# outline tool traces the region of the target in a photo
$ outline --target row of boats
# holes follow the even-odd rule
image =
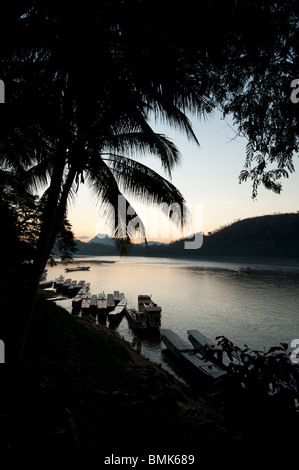
[[[54,280],[54,287],[57,292],[72,298],[72,309],[74,314],[88,315],[89,314],[96,316],[100,319],[108,317],[108,321],[112,323],[117,323],[125,313],[131,327],[136,330],[143,330],[147,328],[159,328],[161,325],[161,316],[162,308],[153,301],[150,295],[138,295],[138,309],[131,309],[127,308],[127,300],[124,294],[116,290],[106,295],[103,291],[97,294],[90,293],[90,283],[85,283],[85,281],[73,281],[69,278],[65,279],[63,275]]]
[[[90,292],[90,283],[86,283],[84,280],[78,281],[74,281],[70,278],[66,279],[62,275],[53,282],[55,290],[58,292],[72,297],[72,309],[74,314],[89,315],[97,316],[99,319],[108,317],[109,324],[116,324],[122,317],[125,313],[129,323],[133,330],[159,329],[161,325],[162,308],[153,301],[150,295],[144,294],[138,295],[138,308],[127,308],[127,300],[124,294],[116,290],[106,295],[103,291],[95,295]],[[216,350],[216,345],[197,330],[188,330],[188,338],[190,345],[186,342],[170,329],[160,329],[161,340],[171,352],[187,369],[190,372],[201,378],[205,382],[210,383],[226,375],[228,370],[224,362],[218,362],[217,357],[208,359],[205,356],[206,346]],[[140,340],[133,338],[137,341],[135,347],[140,351]]]

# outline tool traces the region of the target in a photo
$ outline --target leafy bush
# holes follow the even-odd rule
[[[223,336],[219,336],[216,349],[205,347],[206,352],[205,357],[221,365],[227,372],[225,379],[217,384],[212,397],[217,405],[219,411],[222,415],[224,427],[235,433],[236,438],[246,444],[259,442],[270,448],[276,442],[289,444],[296,434],[299,422],[299,369],[297,365],[291,362],[288,351],[288,345],[283,343],[266,351],[252,350],[245,344],[243,349],[235,345]]]

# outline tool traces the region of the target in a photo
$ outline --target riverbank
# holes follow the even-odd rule
[[[83,453],[87,463],[95,455],[101,467],[105,456],[137,456],[146,458],[148,454],[173,455],[194,455],[196,465],[205,457],[213,456],[213,462],[250,452],[252,448],[267,455],[275,444],[280,443],[280,450],[286,451],[286,442],[291,443],[293,437],[291,422],[289,427],[290,436],[285,436],[285,431],[275,416],[255,416],[250,409],[243,410],[247,421],[241,422],[234,417],[235,410],[223,410],[217,397],[219,393],[230,394],[230,390],[215,388],[208,390],[201,388],[200,384],[192,389],[183,385],[158,366],[143,358],[115,333],[103,326],[98,326],[88,317],[82,319],[73,317],[63,309],[40,296],[30,335],[26,357],[22,366],[11,368],[5,365],[6,380],[4,380],[6,394],[1,401],[5,433],[1,446],[12,456],[22,455],[23,460],[26,455],[31,463],[38,453],[58,459],[63,454],[70,457]]]
[[[104,327],[98,326],[90,318],[82,319],[74,318],[63,309],[40,297],[29,341],[29,347],[24,364],[16,370],[11,370],[8,382],[5,411],[8,431],[5,437],[4,448],[14,454],[20,451],[30,454],[37,449],[52,453],[80,451],[102,454],[112,453],[124,455],[140,455],[144,452],[176,451],[196,454],[207,451],[215,441],[208,429],[211,423],[199,431],[199,426],[211,419],[217,422],[217,416],[210,408],[208,396],[196,394],[176,381],[170,375],[135,352],[116,334]]]

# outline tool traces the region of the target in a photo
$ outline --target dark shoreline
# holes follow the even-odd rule
[[[174,257],[143,255],[137,255],[119,256],[119,260],[113,260],[105,259],[100,255],[95,254],[93,255],[75,255],[72,263],[66,264],[60,261],[55,262],[58,264],[63,264],[66,266],[72,266],[77,264],[85,264],[89,262],[96,264],[115,264],[122,260],[127,258],[130,259],[134,258],[156,259],[175,261],[189,261],[201,263],[209,262],[222,264],[225,263],[231,263],[236,264],[239,266],[249,266],[258,271],[264,272],[268,270],[273,271],[299,272],[299,258],[276,257],[278,258],[270,257],[245,257],[235,256],[237,257],[229,256],[206,256],[202,258],[196,257],[188,257],[178,256]],[[92,259],[88,260],[85,258],[93,258],[99,257],[102,259]],[[112,257],[117,259],[117,255],[106,255]]]

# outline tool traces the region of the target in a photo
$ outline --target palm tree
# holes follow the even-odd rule
[[[134,158],[151,154],[157,155],[169,177],[173,168],[180,160],[179,150],[166,136],[155,133],[149,124],[149,117],[154,115],[177,127],[197,142],[190,123],[186,115],[187,111],[195,111],[204,113],[210,109],[205,93],[208,84],[198,83],[194,62],[183,61],[179,64],[174,59],[173,45],[163,44],[170,54],[166,55],[163,70],[152,64],[152,70],[142,74],[133,58],[131,46],[126,44],[126,22],[120,32],[120,25],[112,15],[115,9],[103,2],[100,8],[92,6],[86,9],[86,17],[74,6],[69,19],[62,12],[52,5],[30,8],[19,20],[19,30],[22,46],[6,56],[6,78],[12,82],[11,104],[24,111],[8,118],[2,145],[2,154],[5,164],[26,172],[28,185],[47,184],[46,199],[32,275],[27,292],[28,304],[24,310],[24,333],[20,348],[22,353],[31,321],[39,279],[51,252],[61,220],[66,216],[68,200],[85,179],[91,185],[103,202],[118,210],[118,198],[122,189],[128,194],[133,194],[148,202],[175,203],[181,208],[185,201],[180,192],[166,179]],[[131,230],[130,218],[118,217],[115,233],[120,239],[119,248],[124,251],[130,242]],[[77,30],[80,26],[88,38],[79,37],[84,45],[78,43]],[[97,61],[98,47],[104,71],[99,71]],[[129,207],[129,200],[125,198],[125,207]],[[144,236],[142,222],[138,226]],[[32,43],[32,37],[37,38],[37,44]],[[157,30],[163,41],[164,34]]]

